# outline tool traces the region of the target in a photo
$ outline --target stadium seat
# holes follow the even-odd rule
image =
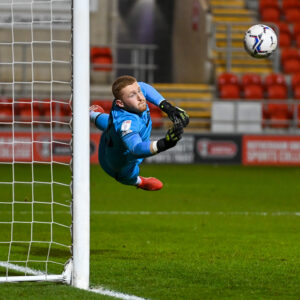
[[[226,84],[221,87],[219,91],[219,97],[222,99],[239,99],[240,97],[240,90],[238,85],[234,84]]]
[[[296,22],[293,26],[293,38],[295,41],[296,46],[299,50],[300,46],[300,22],[299,24],[300,19],[297,24]]]
[[[259,13],[262,14],[263,9],[268,8],[275,8],[279,10],[280,10],[280,8],[278,0],[260,0],[259,3]]]
[[[291,85],[293,92],[297,86],[300,86],[300,73],[295,73],[297,74],[293,74],[291,78]]]
[[[95,71],[110,71],[112,70],[112,66],[113,60],[111,50],[109,47],[92,47],[91,49],[90,58],[92,66],[92,69]],[[93,66],[96,64],[100,64],[103,66]]]
[[[250,99],[248,100],[255,99],[263,99],[264,97],[262,82],[261,77],[257,74],[246,74],[242,75],[241,83],[243,91],[243,95],[245,99]]]
[[[280,19],[281,13],[279,9],[271,7],[266,7],[268,8],[263,8],[262,12],[261,13],[261,20],[264,22],[275,22],[275,23],[280,21]]]
[[[92,105],[99,105],[104,109],[105,113],[110,113],[112,105],[112,101],[110,100],[93,100],[92,103]]]
[[[252,84],[244,86],[243,91],[244,99],[249,100],[259,100],[264,98],[263,88],[261,85],[257,85]]]
[[[149,110],[150,108],[150,113],[152,121],[152,127],[155,128],[159,128],[163,126],[163,114],[159,107],[158,107],[155,105],[148,102]]]
[[[267,99],[283,99],[283,100],[287,99],[288,95],[287,91],[287,87],[282,85],[271,85],[267,87],[267,94],[266,92]]]
[[[279,46],[280,48],[284,48],[291,47],[293,38],[293,36],[288,23],[283,22],[279,22],[275,25],[277,25],[279,32]]]
[[[265,87],[268,87],[274,85],[281,85],[285,87],[287,87],[285,78],[283,74],[279,73],[271,73],[265,77],[264,82]]]
[[[285,20],[289,23],[294,23],[299,21],[300,19],[300,8],[294,8],[290,9],[286,9],[284,12],[284,14]]]
[[[281,58],[281,62],[283,70],[283,72],[287,74],[291,74],[295,73],[300,72],[300,54],[297,48],[285,48],[287,49],[282,49]]]
[[[251,85],[249,84],[254,85],[252,84],[258,85],[262,85],[262,80],[260,76],[261,75],[255,74],[249,73],[251,74],[243,74],[241,80],[241,82],[242,86]]]
[[[289,111],[288,106],[287,104],[268,104],[268,112],[270,124],[271,129],[272,128],[288,128],[289,126],[289,122],[291,118],[291,115]]]
[[[300,8],[300,4],[299,0],[282,0],[282,10],[285,11],[288,9],[295,9]]]
[[[223,72],[225,73],[220,74],[217,81],[218,81],[218,87],[220,90],[220,87],[226,84],[228,84],[239,85],[239,81],[238,76],[232,73],[227,72]]]

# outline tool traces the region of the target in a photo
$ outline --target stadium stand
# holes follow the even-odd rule
[[[93,66],[93,70],[96,71],[110,71],[112,70],[112,66],[113,60],[111,49],[108,47],[91,47],[90,54],[91,65]],[[97,66],[97,65],[101,65],[102,66]]]

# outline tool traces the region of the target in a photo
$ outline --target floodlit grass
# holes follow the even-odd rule
[[[300,216],[294,213],[300,211],[300,200],[299,168],[182,165],[178,166],[163,165],[155,166],[143,165],[141,175],[146,176],[156,176],[165,183],[163,190],[156,192],[148,192],[119,184],[104,173],[99,166],[92,166],[91,171],[91,285],[96,287],[101,286],[105,288],[150,299],[220,299],[224,298],[239,299],[300,299],[300,242],[298,237],[300,229]],[[111,299],[111,298],[74,289],[60,284],[42,283],[0,284],[0,299],[55,299]],[[1,166],[0,179],[5,175],[6,169]],[[39,174],[43,178],[43,166],[39,167]],[[0,215],[8,217],[6,212]],[[61,196],[66,197],[63,190]]]

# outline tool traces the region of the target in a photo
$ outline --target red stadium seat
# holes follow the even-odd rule
[[[249,85],[244,86],[243,92],[244,94],[244,98],[248,100],[260,100],[264,98],[263,89],[264,88],[260,85],[249,84]]]
[[[112,101],[110,100],[93,100],[92,103],[92,105],[99,105],[104,109],[105,113],[110,113],[112,105]]]
[[[295,73],[297,74],[293,74],[291,78],[291,82],[292,90],[294,91],[297,86],[300,86],[300,73]]]
[[[268,87],[274,85],[281,85],[285,87],[287,86],[286,83],[286,81],[284,75],[280,73],[271,73],[265,77],[264,83],[265,87]]]
[[[239,87],[235,84],[226,84],[221,87],[219,91],[219,97],[222,99],[239,99],[240,97],[240,91]]]
[[[291,117],[291,113],[290,112],[287,104],[281,104],[272,103],[268,104],[268,114],[270,123],[270,127],[275,128],[288,128],[289,126],[289,121]]]
[[[159,128],[163,126],[163,114],[159,107],[153,104],[148,102],[149,110],[150,108],[150,113],[152,121],[152,127],[155,128]]]
[[[90,59],[92,66],[93,64],[92,69],[96,71],[110,71],[112,70],[112,66],[113,60],[111,50],[109,47],[93,47],[92,46],[90,55]],[[94,64],[100,64],[103,66],[94,66]]]
[[[279,9],[271,7],[266,7],[268,8],[263,8],[262,12],[261,13],[261,20],[264,22],[275,22],[275,23],[280,21],[280,19],[281,13]]]
[[[293,59],[294,58],[284,61],[283,66],[283,72],[286,74],[292,74],[299,73],[300,71],[300,58],[298,59]]]
[[[287,99],[288,95],[287,91],[287,87],[282,85],[272,85],[267,87],[267,99]]]
[[[221,74],[220,74],[217,81],[218,81],[218,88],[220,89],[222,85],[228,84],[239,85],[239,81],[238,76],[232,73],[226,72]]]
[[[294,36],[299,35],[300,33],[300,20],[298,20],[295,24],[294,22],[293,28],[293,32]]]
[[[265,8],[273,7],[274,8],[280,9],[279,5],[278,0],[260,0],[259,3],[259,11],[261,15],[262,10]]]
[[[285,48],[287,49],[282,49],[281,58],[281,62],[283,70],[284,73],[289,74],[300,72],[300,54],[298,49],[296,48]]]
[[[284,12],[284,16],[286,21],[290,23],[294,23],[299,21],[300,17],[300,8],[294,8],[290,9],[286,9]]]
[[[251,74],[252,73],[248,74],[243,74],[242,77],[242,86],[245,86],[251,84],[251,85],[253,84],[258,85],[262,85],[262,81],[260,75],[256,74]]]
[[[294,100],[295,99],[300,100],[300,86],[296,86],[293,91]]]
[[[300,53],[298,49],[293,47],[290,48],[282,49],[281,58],[281,63],[285,63],[283,62],[290,59],[300,59]]]
[[[283,0],[282,3],[282,7],[283,11],[287,10],[288,9],[300,8],[300,4],[299,0]]]

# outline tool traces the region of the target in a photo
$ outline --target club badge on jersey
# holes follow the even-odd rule
[[[123,136],[124,136],[132,132],[131,128],[130,130],[132,120],[131,122],[131,120],[127,120],[123,122],[121,126],[122,137]]]

